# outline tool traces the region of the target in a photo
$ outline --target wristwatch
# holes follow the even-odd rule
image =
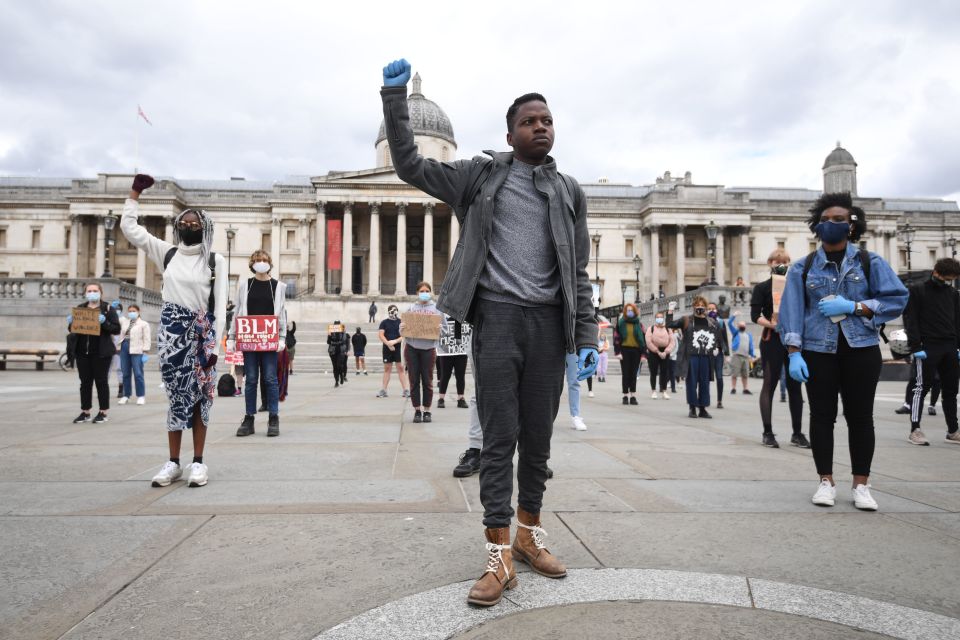
[[[857,316],[861,316],[863,315],[864,307],[862,303],[863,302],[857,302],[855,303],[855,307],[854,314]]]

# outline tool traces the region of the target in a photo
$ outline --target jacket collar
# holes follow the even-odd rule
[[[852,267],[854,260],[860,249],[858,244],[848,240],[845,250],[844,258],[838,269],[841,276],[845,275]],[[824,251],[822,244],[818,247],[814,266],[820,269],[824,268],[828,261],[825,250]]]
[[[551,180],[557,180],[557,167],[554,159],[548,155],[547,160],[543,165],[536,166],[534,170],[535,177],[538,172]],[[490,150],[484,150],[484,153],[490,156],[495,162],[506,165],[510,165],[514,160],[514,156],[512,152],[501,152]]]

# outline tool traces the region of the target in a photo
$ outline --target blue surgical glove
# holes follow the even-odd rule
[[[141,360],[143,364],[146,364],[148,362],[149,358],[148,354],[142,354],[141,356]]]
[[[102,325],[105,322],[106,318],[107,317],[103,314],[100,314],[99,317],[99,321]]]
[[[577,381],[581,381],[593,376],[597,367],[599,359],[598,351],[596,348],[584,347],[579,350],[578,371]]]
[[[809,378],[809,374],[807,366],[800,352],[794,352],[789,354],[789,373],[792,378],[799,382],[807,382]]]
[[[927,353],[923,350],[916,352],[913,355],[914,359],[919,360],[923,360],[927,358]]]
[[[73,320],[73,318],[72,314],[71,314],[67,316],[67,320],[68,326],[72,324]]]
[[[390,63],[383,68],[383,85],[389,87],[401,87],[406,85],[410,79],[411,75],[411,66],[404,58]]]
[[[821,300],[818,304],[819,311],[826,317],[851,314],[855,312],[855,302],[847,299],[841,296],[828,300]]]

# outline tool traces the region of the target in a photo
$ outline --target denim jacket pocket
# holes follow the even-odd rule
[[[834,283],[834,279],[823,276],[812,276],[807,278],[806,288],[810,301],[815,305],[824,297],[833,294],[835,290]]]
[[[869,299],[870,297],[866,280],[862,273],[850,272],[845,277],[843,283],[843,292],[845,297],[851,300],[857,301]]]

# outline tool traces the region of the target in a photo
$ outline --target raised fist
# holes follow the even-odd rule
[[[132,190],[140,193],[154,185],[155,181],[151,176],[144,174],[137,174],[133,181]]]
[[[400,87],[405,86],[410,79],[411,75],[411,66],[404,58],[390,63],[383,68],[383,85],[389,87]]]

